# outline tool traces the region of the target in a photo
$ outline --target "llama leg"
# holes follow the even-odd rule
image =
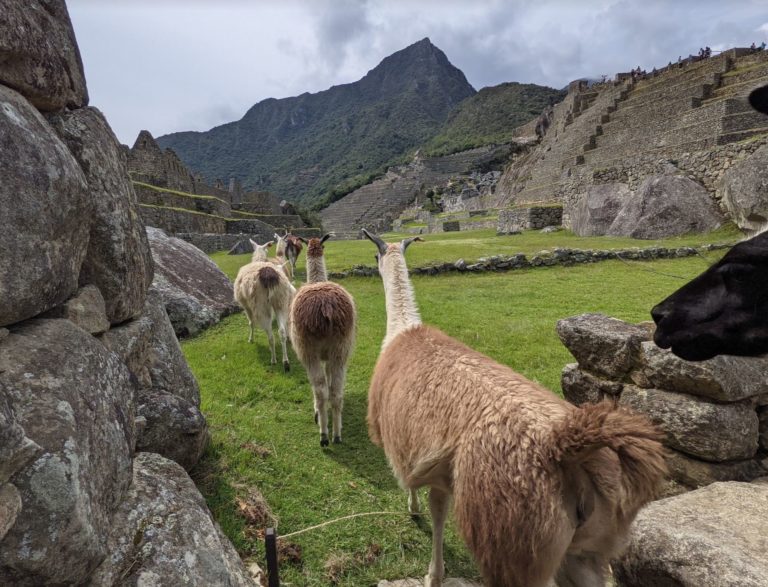
[[[267,334],[271,355],[271,364],[276,364],[276,360],[275,345],[272,324],[272,318],[270,314],[266,316],[261,316],[259,321],[261,326]]]
[[[313,391],[314,396],[315,416],[316,420],[319,425],[321,438],[320,446],[329,446],[328,433],[328,416],[327,411],[328,389],[325,371],[322,361],[314,360],[307,366],[307,372]]]
[[[432,558],[429,568],[429,573],[425,578],[424,587],[441,587],[444,574],[443,547],[443,537],[444,527],[448,509],[450,497],[448,493],[439,489],[432,487],[429,494],[429,504],[433,522],[432,549]]]
[[[409,513],[414,517],[419,516],[421,512],[420,507],[417,489],[409,489],[408,504]]]
[[[281,341],[282,349],[282,358],[284,370],[287,373],[290,369],[290,365],[287,350],[287,314],[277,314],[278,324],[278,330]]]
[[[328,370],[328,377],[331,407],[333,420],[333,443],[341,443],[342,420],[344,389],[345,377],[346,373],[345,366],[336,361],[332,365],[329,361]]]
[[[248,343],[253,343],[253,336],[254,328],[253,321],[254,321],[250,310],[247,306],[243,306],[243,308],[247,318],[249,326],[249,332]]]

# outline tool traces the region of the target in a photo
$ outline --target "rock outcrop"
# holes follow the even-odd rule
[[[232,283],[213,261],[198,248],[180,239],[168,236],[160,229],[147,227],[147,233],[155,264],[155,276],[152,288],[160,293],[177,336],[192,336],[240,308],[234,300]]]
[[[612,563],[617,587],[645,587],[653,585],[688,587],[763,587],[768,576],[768,541],[765,534],[765,521],[768,517],[768,484],[728,482],[716,484],[682,495],[658,501],[647,506],[639,513],[632,527],[628,551],[619,561]]]
[[[600,236],[606,234],[615,220],[624,205],[629,199],[631,193],[627,184],[622,183],[595,184],[589,187],[586,194],[575,207],[571,216],[571,227],[574,233],[580,236]]]
[[[686,177],[669,174],[663,174],[648,177],[622,207],[607,232],[608,235],[647,239],[665,238],[690,233],[708,232],[717,228],[723,224],[724,219],[711,196],[704,187]]]
[[[762,146],[743,161],[728,169],[724,174],[722,180],[722,201],[736,223],[740,228],[751,231],[762,229],[768,222],[768,146]]]
[[[0,12],[0,165],[0,250],[0,336],[0,585],[253,585],[235,551],[213,521],[203,499],[184,470],[195,465],[207,442],[207,425],[201,411],[198,385],[187,366],[160,295],[148,292],[153,275],[152,256],[125,165],[125,156],[101,112],[89,107],[76,44],[63,1],[8,0]]]

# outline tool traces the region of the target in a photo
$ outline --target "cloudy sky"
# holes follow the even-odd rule
[[[708,45],[714,50],[768,41],[768,1],[757,0],[435,0],[67,0],[84,64],[92,104],[104,111],[120,140],[131,145],[142,128],[156,136],[180,130],[203,130],[240,118],[250,106],[268,97],[283,98],[356,81],[388,55],[428,36],[477,89],[511,80],[562,87],[573,79],[611,74],[640,65],[649,70]]]

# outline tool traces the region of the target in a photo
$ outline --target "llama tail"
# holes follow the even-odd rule
[[[258,280],[260,285],[269,292],[276,288],[280,280],[278,273],[272,266],[263,266],[258,273]]]
[[[584,463],[598,450],[607,447],[614,451],[619,459],[623,474],[623,483],[627,495],[633,496],[630,501],[644,503],[654,497],[659,484],[667,472],[662,443],[663,434],[645,416],[632,412],[609,401],[604,401],[596,404],[587,404],[570,412],[562,422],[553,429],[552,456],[554,461],[567,465]]]

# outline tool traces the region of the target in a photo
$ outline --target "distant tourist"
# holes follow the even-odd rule
[[[764,41],[760,44],[759,50],[765,50],[766,44],[766,42]]]
[[[757,49],[756,43],[754,42],[753,41],[750,47],[750,48],[752,51],[756,51]]]

